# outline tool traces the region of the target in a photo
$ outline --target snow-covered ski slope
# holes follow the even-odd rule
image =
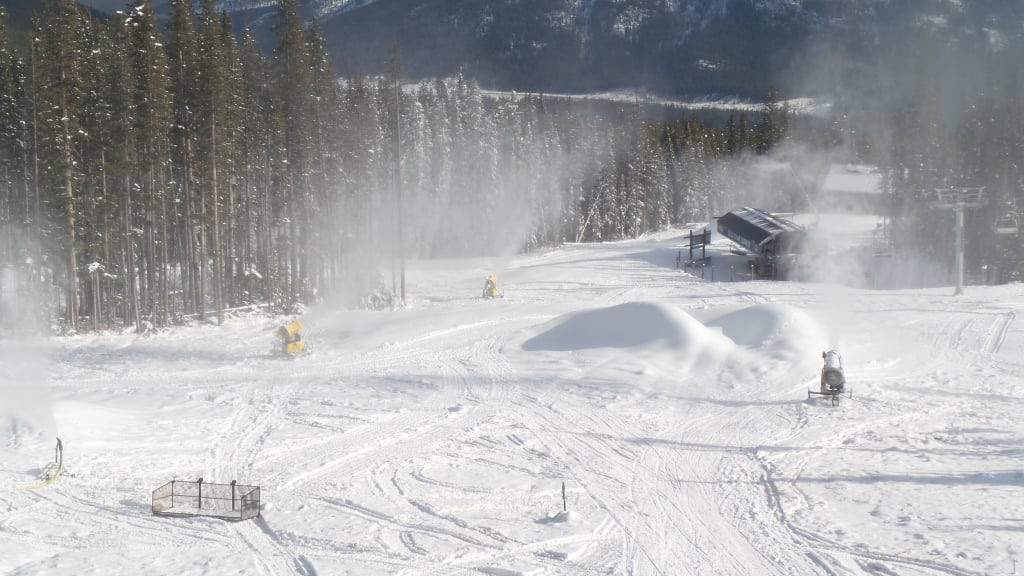
[[[232,317],[225,325],[183,328],[148,336],[103,334],[51,340],[46,358],[55,433],[63,439],[65,475],[44,490],[0,492],[0,573],[18,576],[108,574],[176,575],[649,575],[992,575],[1024,570],[1024,285],[970,286],[958,297],[950,286],[881,290],[817,283],[752,281],[740,275],[744,259],[729,255],[727,241],[715,239],[716,282],[674,269],[683,230],[627,242],[568,246],[506,260],[411,262],[407,272],[408,308],[393,313],[316,308],[301,317],[312,354],[290,361],[271,354],[275,331],[285,318]],[[195,480],[261,485],[262,517],[244,522],[151,516],[150,492],[172,479]],[[807,398],[828,347],[841,350],[853,397],[832,408],[827,399]],[[496,272],[505,299],[480,299],[483,281]],[[5,481],[20,474],[31,484],[34,470],[6,470]]]

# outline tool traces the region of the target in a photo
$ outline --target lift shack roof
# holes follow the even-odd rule
[[[805,228],[795,223],[775,216],[759,209],[748,207],[744,207],[729,212],[718,219],[717,231],[749,251],[758,254],[762,254],[766,246],[773,240],[782,236],[802,236]]]

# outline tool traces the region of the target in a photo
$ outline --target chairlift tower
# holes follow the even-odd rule
[[[936,188],[936,201],[931,205],[936,208],[951,209],[955,210],[956,264],[956,286],[954,295],[963,295],[964,261],[963,232],[965,208],[976,208],[985,205],[984,192],[984,187],[951,187],[949,188]]]

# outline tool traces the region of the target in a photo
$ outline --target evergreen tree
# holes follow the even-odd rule
[[[426,167],[424,176],[419,183],[423,190],[425,223],[424,235],[429,239],[426,248],[426,255],[440,254],[446,226],[443,217],[443,213],[451,201],[452,193],[453,150],[454,144],[453,126],[449,113],[449,91],[444,79],[437,78],[432,83],[421,86],[418,97],[418,101],[424,111],[427,132],[426,136],[427,140],[417,145],[424,150]]]
[[[313,112],[311,117],[313,136],[310,155],[313,188],[311,199],[315,216],[310,223],[313,229],[309,242],[315,251],[316,262],[311,272],[314,290],[320,291],[329,286],[335,286],[340,279],[340,247],[343,241],[338,232],[344,228],[336,225],[344,218],[341,209],[343,203],[341,187],[337,184],[342,178],[340,143],[344,137],[340,127],[342,112],[340,87],[318,21],[314,20],[307,31],[307,47],[311,72],[311,81]]]
[[[123,29],[117,24],[98,23],[83,64],[85,78],[103,78],[84,97],[81,121],[82,131],[89,136],[89,145],[83,147],[80,163],[84,173],[79,181],[82,200],[78,223],[81,234],[83,267],[90,277],[83,285],[83,313],[91,317],[93,329],[112,326],[116,315],[126,313],[113,304],[124,301],[123,292],[117,278],[126,279],[127,275],[120,267],[122,253],[118,245],[121,239],[119,201],[114,184],[126,168],[125,163],[116,163],[118,144],[122,143],[119,110],[130,109],[124,88],[128,83],[125,42],[121,42]]]
[[[196,235],[196,229],[201,228],[196,199],[198,171],[196,167],[198,155],[198,122],[200,73],[199,58],[195,27],[196,14],[191,0],[170,0],[166,43],[173,100],[170,142],[170,152],[173,187],[172,216],[176,233],[175,252],[181,261],[180,269],[183,299],[183,315],[197,314],[202,319],[205,315],[205,279],[199,251],[201,233]]]
[[[670,191],[667,167],[662,148],[658,144],[657,133],[655,127],[647,126],[639,144],[639,170],[640,186],[644,193],[645,199],[644,232],[651,232],[661,230],[670,224],[672,210],[670,200]]]
[[[774,86],[770,87],[761,110],[760,120],[757,126],[755,136],[755,151],[759,154],[765,154],[785,137],[788,127],[788,108],[784,103],[780,102],[778,90]]]
[[[200,255],[204,270],[212,254],[213,265],[212,276],[213,301],[218,324],[223,323],[224,297],[224,270],[221,209],[223,205],[221,178],[218,174],[229,154],[228,147],[223,145],[230,131],[228,127],[229,87],[227,56],[222,35],[222,25],[215,8],[215,0],[201,0],[198,52],[198,62],[201,80],[198,92],[197,130],[200,155],[203,159],[200,192],[200,216],[203,223],[200,238]]]
[[[24,272],[22,264],[30,254],[28,243],[32,237],[28,224],[31,216],[29,208],[30,198],[25,176],[27,167],[26,106],[26,82],[23,63],[9,46],[6,26],[7,12],[0,6],[0,295],[7,291],[14,292],[14,287],[4,286],[7,268]],[[8,318],[4,303],[0,301],[0,328],[9,322],[12,326],[22,321],[18,317]]]
[[[276,147],[277,107],[267,60],[259,50],[251,33],[246,33],[241,50],[242,100],[250,105],[241,106],[241,126],[239,171],[240,181],[240,218],[239,227],[242,240],[239,258],[242,268],[242,302],[274,301],[272,230],[275,212],[272,197],[274,177],[274,154]]]
[[[128,51],[135,115],[132,128],[136,135],[137,157],[135,165],[141,196],[138,201],[142,234],[140,250],[142,271],[139,278],[141,315],[148,321],[163,325],[169,316],[168,301],[167,255],[158,250],[157,245],[166,246],[168,231],[162,226],[166,220],[167,204],[165,196],[165,170],[169,147],[168,130],[172,114],[168,60],[161,44],[151,0],[136,0],[125,23],[129,37]]]
[[[50,207],[56,234],[49,239],[62,245],[65,266],[63,278],[65,291],[64,326],[71,333],[77,332],[79,324],[78,239],[76,220],[79,207],[76,201],[76,181],[81,174],[77,158],[80,143],[86,136],[80,125],[83,101],[90,90],[89,79],[82,74],[82,66],[87,49],[90,25],[83,11],[72,0],[47,0],[44,5],[45,26],[35,34],[41,39],[42,70],[36,84],[41,105],[38,122],[42,133],[39,153],[47,165],[46,186],[40,188],[44,203]]]
[[[23,175],[26,156],[26,135],[23,127],[26,123],[26,81],[23,64],[9,45],[6,27],[6,10],[0,6],[0,269],[23,260],[27,253],[22,239],[28,232],[26,225],[30,216],[27,209],[28,193]]]
[[[297,0],[280,0],[274,29],[278,42],[275,52],[275,64],[284,155],[281,178],[284,194],[285,213],[287,218],[287,262],[285,266],[286,306],[293,306],[307,297],[308,264],[309,217],[308,213],[313,135],[312,113],[315,109],[314,102],[313,77],[306,32],[300,16]]]

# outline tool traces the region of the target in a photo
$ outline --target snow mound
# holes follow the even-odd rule
[[[707,322],[708,326],[719,327],[724,335],[740,346],[752,349],[764,349],[774,347],[792,345],[801,346],[808,337],[816,338],[823,332],[823,328],[819,322],[800,309],[790,305],[772,303],[756,305],[733,310]]]
[[[714,370],[736,347],[716,329],[710,329],[681,308],[654,302],[632,302],[609,307],[571,313],[542,325],[536,334],[521,344],[521,350],[528,352],[572,352],[567,361],[588,372],[593,380],[621,381],[625,374],[644,374],[652,377],[663,376],[674,381],[698,371]]]
[[[684,311],[672,306],[651,302],[632,302],[605,308],[572,313],[548,323],[544,331],[524,342],[522,348],[528,351],[573,351],[600,348],[637,348],[660,345],[671,349],[691,349],[702,345],[714,337],[703,324]]]
[[[720,329],[723,335],[739,347],[754,356],[745,360],[747,364],[759,365],[763,368],[774,365],[774,370],[783,365],[788,365],[800,372],[806,372],[820,365],[820,353],[828,348],[828,330],[824,324],[804,310],[792,305],[770,303],[750,306],[732,310],[705,322],[709,327]]]

